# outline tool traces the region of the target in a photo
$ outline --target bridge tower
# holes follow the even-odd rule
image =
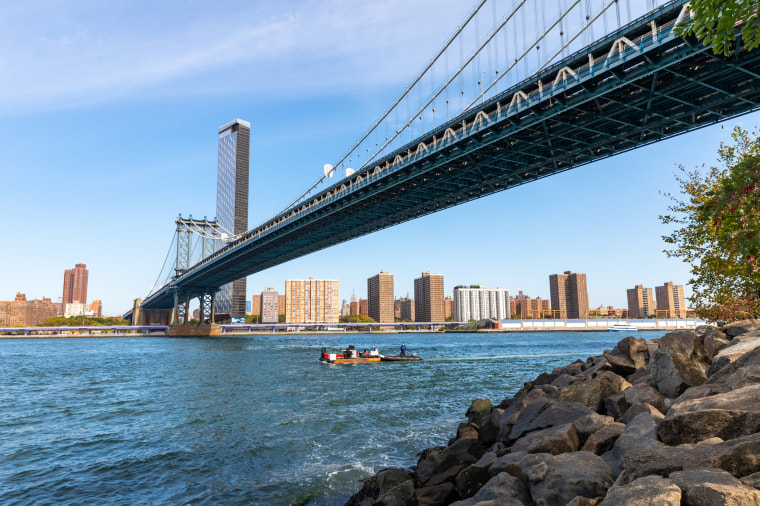
[[[176,225],[176,253],[173,279],[177,279],[190,269],[195,263],[208,257],[218,249],[221,243],[221,235],[218,220],[209,220],[205,217],[201,220],[193,219],[191,214],[189,218],[184,218],[180,215],[175,221]],[[200,301],[200,320],[213,322],[214,316],[214,300],[217,287],[209,287],[202,290],[192,292],[188,289],[174,288],[174,308],[172,320],[172,324],[179,324],[188,323],[190,319],[190,299],[198,297]],[[200,259],[195,253],[200,247]]]

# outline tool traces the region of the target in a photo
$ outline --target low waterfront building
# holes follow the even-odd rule
[[[454,317],[456,321],[464,322],[472,320],[493,319],[500,320],[510,318],[509,293],[508,289],[486,289],[479,285],[473,285],[469,287],[461,286],[455,287],[453,299],[454,305]]]
[[[550,300],[539,297],[533,299],[519,290],[517,295],[510,298],[510,317],[515,316],[522,318],[529,318],[538,319],[551,315]]]
[[[27,301],[25,294],[19,292],[13,301],[0,301],[0,327],[29,326],[36,326],[51,318],[58,316],[58,310],[55,304],[48,298],[44,297],[40,300],[36,299]]]

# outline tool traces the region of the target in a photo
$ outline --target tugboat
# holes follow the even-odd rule
[[[327,353],[326,349],[322,348],[319,360],[324,363],[333,364],[346,364],[359,363],[380,362],[382,358],[376,349],[370,350],[368,349],[358,352],[352,344],[347,349],[343,350],[339,353]]]

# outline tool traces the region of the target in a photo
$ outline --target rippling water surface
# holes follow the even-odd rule
[[[612,333],[491,334],[404,334],[284,335],[213,338],[0,339],[0,504],[56,503],[161,504],[342,504],[358,487],[357,480],[387,466],[412,466],[420,449],[445,443],[454,433],[472,399],[488,397],[498,403],[539,373],[612,348],[623,335]],[[396,353],[401,340],[426,360],[416,363],[383,363],[323,366],[317,359],[322,346],[334,351],[352,344],[361,349],[376,344],[382,352]],[[660,337],[661,333],[645,333],[644,338]]]

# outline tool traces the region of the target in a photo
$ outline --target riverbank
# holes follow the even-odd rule
[[[610,351],[542,373],[512,396],[495,405],[488,399],[474,400],[449,444],[423,450],[412,469],[390,468],[365,480],[361,489],[348,500],[348,505],[376,506],[389,504],[481,506],[500,504],[615,505],[635,501],[639,504],[760,504],[760,323],[738,322],[722,328],[703,326],[693,331],[675,331],[653,340],[626,336]]]

